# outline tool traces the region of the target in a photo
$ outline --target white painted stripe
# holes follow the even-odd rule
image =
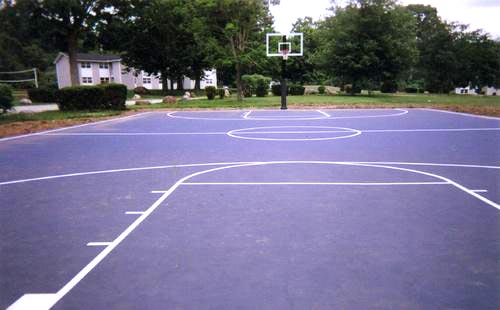
[[[434,112],[438,112],[452,114],[463,116],[480,118],[487,119],[496,120],[500,120],[500,118],[491,116],[478,115],[465,113],[457,112],[452,111],[435,109],[425,108],[419,108],[419,110],[422,110]]]
[[[497,169],[500,169],[500,166],[479,165],[461,164],[455,164],[433,163],[429,163],[407,162],[353,162],[351,163],[367,164],[371,164],[392,165],[404,165],[425,166],[450,167],[471,168]]]
[[[90,242],[86,244],[88,245],[86,246],[108,246],[112,244],[112,242]]]
[[[154,190],[156,191],[151,191],[151,193],[156,194],[163,194],[167,192],[168,191],[164,191]]]
[[[6,309],[9,310],[48,310],[55,304],[56,300],[56,294],[25,294]]]
[[[291,117],[286,120],[295,120],[313,120],[336,119],[354,119],[371,118],[390,117],[401,116],[409,113],[408,110],[402,109],[346,109],[344,110],[363,111],[383,110],[392,111],[399,111],[396,113],[391,114],[369,115],[345,116],[328,117],[324,116],[314,117]],[[279,118],[272,118],[263,116],[261,117],[255,117],[251,118],[247,116],[243,118],[222,118],[187,116],[177,115],[178,111],[168,112],[167,115],[168,117],[181,119],[200,120],[227,121],[242,120],[265,121],[280,120],[284,120]],[[293,110],[296,111],[312,111],[310,110]],[[231,112],[229,111],[218,111],[221,112]],[[217,112],[215,111],[205,111],[208,112]],[[261,111],[268,111],[266,110],[258,110]],[[274,109],[269,111],[275,111]],[[343,109],[338,110],[342,111]]]
[[[440,129],[398,129],[376,130],[360,130],[364,133],[375,133],[396,132],[450,132],[471,131],[496,131],[500,130],[500,128],[444,128]]]
[[[76,132],[74,133],[54,133],[40,134],[47,136],[150,136],[173,135],[222,135],[227,133],[225,132],[155,132],[141,132],[122,133],[116,132],[118,133],[108,132],[109,133],[97,132],[94,133],[90,132]]]
[[[488,192],[488,190],[484,190],[483,189],[479,190],[471,190],[472,192],[479,193],[484,193]]]
[[[447,182],[197,182],[195,183],[183,183],[180,185],[245,185],[329,185],[352,186],[379,186],[418,185],[438,185],[451,184]]]
[[[110,122],[121,120],[147,115],[152,113],[154,112],[143,112],[145,113],[141,113],[123,117],[119,117],[106,120],[89,123],[82,124],[73,126],[65,127],[52,130],[44,131],[36,133],[29,134],[10,137],[0,139],[0,142],[8,141],[27,137],[43,135],[50,133],[66,130],[84,127],[86,126],[97,125]]]
[[[315,110],[318,112],[328,118],[332,117],[331,116],[331,115],[321,110]]]
[[[163,169],[174,168],[188,167],[211,166],[227,165],[236,164],[241,164],[246,162],[227,162],[223,163],[214,163],[192,164],[169,165],[161,166],[153,166],[147,167],[131,168],[117,169],[96,171],[84,172],[65,174],[49,176],[34,178],[25,179],[10,181],[0,182],[0,186],[5,185],[21,183],[36,181],[46,180],[69,177],[82,176],[90,175],[105,174],[125,172],[143,171]]]
[[[126,211],[125,214],[130,215],[140,215],[144,213],[144,211]]]
[[[247,164],[258,163],[256,162],[223,162],[221,163],[213,163],[191,164],[168,165],[162,166],[156,166],[132,168],[117,169],[96,171],[74,173],[57,175],[34,178],[0,182],[0,186],[5,185],[47,180],[70,177],[104,174],[141,171],[156,170],[174,168],[191,167],[214,166],[241,164]],[[500,166],[482,165],[456,164],[432,163],[404,162],[334,162],[338,164],[348,163],[359,164],[369,164],[392,165],[403,165],[426,166],[449,167],[480,168],[485,169],[500,169]]]
[[[244,113],[243,117],[244,119],[248,119],[248,116],[253,112],[251,110],[249,111],[245,113]]]

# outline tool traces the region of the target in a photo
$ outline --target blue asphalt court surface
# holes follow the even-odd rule
[[[127,117],[24,136],[0,139],[0,308],[5,309],[443,309],[500,309],[500,119],[427,109],[323,110],[248,110],[147,112]]]

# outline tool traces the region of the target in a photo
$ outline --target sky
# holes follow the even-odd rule
[[[500,38],[500,0],[400,0],[399,2],[406,5],[411,4],[424,4],[436,7],[441,18],[450,22],[455,21],[464,24],[469,24],[472,29],[482,29],[491,34],[493,38]],[[291,26],[298,18],[308,16],[313,17],[315,20],[330,14],[327,9],[332,6],[330,0],[282,0],[279,6],[271,6],[271,11],[275,19],[275,27],[279,32],[286,33],[291,30]],[[341,0],[336,3],[344,2]]]

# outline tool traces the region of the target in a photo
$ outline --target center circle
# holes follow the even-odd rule
[[[260,127],[236,129],[227,132],[227,135],[234,138],[251,140],[272,141],[318,141],[331,140],[355,137],[361,134],[362,132],[355,129],[339,127],[315,126],[273,126],[269,127]]]

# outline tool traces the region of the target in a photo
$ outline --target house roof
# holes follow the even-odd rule
[[[83,53],[77,53],[77,61],[96,62],[104,62],[121,61],[121,57],[117,55],[109,54],[105,54]],[[54,61],[55,65],[61,58],[65,56],[67,57],[67,54],[60,52]]]

